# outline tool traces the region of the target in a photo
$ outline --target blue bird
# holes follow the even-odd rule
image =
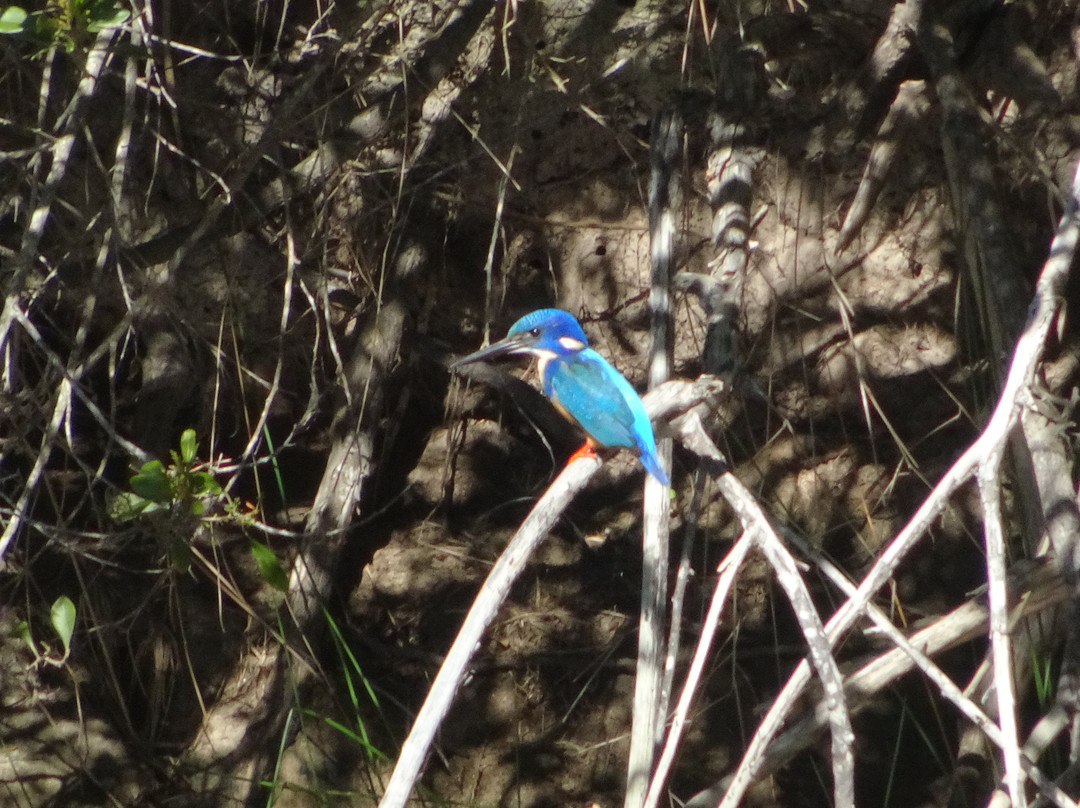
[[[587,338],[578,321],[567,312],[557,309],[541,309],[526,315],[513,324],[504,339],[454,362],[451,368],[510,355],[526,354],[539,358],[538,367],[544,393],[563,414],[580,425],[589,437],[580,452],[590,452],[594,446],[627,448],[637,453],[644,467],[660,482],[668,484],[669,480],[657,455],[652,426],[640,399],[628,381],[600,355],[589,347]]]

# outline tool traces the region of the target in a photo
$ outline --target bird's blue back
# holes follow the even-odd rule
[[[546,363],[542,380],[544,393],[582,425],[587,433],[601,446],[640,448],[638,434],[642,431],[637,423],[639,417],[647,418],[642,410],[639,414],[633,406],[638,395],[621,375],[602,357],[589,347],[566,358],[556,357]]]
[[[661,466],[657,455],[651,423],[636,392],[626,379],[601,356],[589,347],[565,357],[558,356],[546,362],[542,381],[545,394],[582,426],[592,439],[601,446],[630,448],[638,453],[645,468],[664,483],[668,479]]]

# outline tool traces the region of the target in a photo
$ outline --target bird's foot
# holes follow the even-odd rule
[[[594,457],[596,456],[595,448],[591,441],[586,441],[568,460],[568,465],[581,458]]]

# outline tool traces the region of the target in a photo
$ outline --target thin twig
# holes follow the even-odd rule
[[[1052,325],[1060,308],[1070,265],[1080,237],[1080,216],[1077,211],[1080,198],[1080,169],[1078,165],[1069,199],[1038,283],[1029,320],[1018,342],[1001,397],[989,423],[975,443],[957,460],[882,555],[851,598],[840,608],[827,625],[831,643],[837,642],[864,612],[871,598],[892,576],[895,569],[931,525],[952,494],[971,477],[979,465],[994,451],[1000,451],[1017,420],[1021,403],[1031,383]],[[809,679],[809,667],[805,661],[796,668],[752,740],[721,804],[725,808],[737,805],[756,776],[765,750],[786,718]]]
[[[872,696],[914,668],[918,668],[958,710],[999,747],[1003,742],[1001,732],[981,708],[969,697],[932,661],[931,657],[986,633],[989,619],[987,608],[980,603],[981,597],[973,597],[970,601],[935,621],[908,639],[881,609],[871,602],[866,611],[876,627],[895,647],[848,676],[845,682],[845,697],[852,712],[866,707]],[[1014,570],[1009,588],[1021,594],[1018,617],[1028,617],[1056,607],[1068,598],[1068,587],[1045,565]],[[811,714],[788,726],[770,747],[761,768],[761,772],[775,772],[798,752],[811,746],[829,720],[825,703],[820,701]],[[1029,754],[1020,764],[1045,796],[1061,808],[1068,808],[1075,804],[1036,767],[1037,754]],[[804,547],[804,551],[828,579],[850,598],[857,589],[835,564]],[[723,789],[716,788],[716,798],[700,802],[715,805]],[[789,540],[802,544],[789,535]]]
[[[645,800],[645,808],[656,808],[674,759],[705,664],[709,658],[714,638],[718,629],[724,604],[736,578],[737,573],[753,544],[748,534],[744,533],[718,567],[717,581],[690,666],[687,672],[667,737]]]
[[[670,696],[662,690],[665,653],[663,640],[668,588],[668,547],[670,528],[670,487],[647,475],[644,492],[641,608],[631,734],[624,808],[640,808],[643,804],[663,728]],[[670,281],[675,249],[675,217],[680,201],[678,166],[683,123],[678,113],[667,111],[657,115],[653,122],[652,133],[649,209],[651,251],[651,282],[649,299],[652,341],[649,370],[650,390],[663,383],[669,378],[672,347],[670,311]],[[657,442],[657,454],[665,468],[671,467],[671,439],[662,439]]]
[[[567,466],[536,504],[489,573],[451,646],[403,745],[386,790],[379,804],[380,808],[402,808],[411,792],[435,733],[465,676],[467,666],[483,635],[530,556],[544,539],[573,497],[601,466],[597,456],[582,456]]]
[[[1008,598],[1006,579],[1005,544],[1001,510],[999,469],[1005,445],[1002,445],[979,464],[977,478],[982,506],[987,560],[990,613],[990,635],[992,652],[994,685],[997,702],[997,719],[1001,730],[1006,785],[1014,808],[1024,808],[1028,803],[1022,785],[1022,772],[1020,762],[1020,741],[1017,721],[1011,657],[1012,653],[1009,635]]]
[[[4,567],[3,559],[9,545],[21,526],[33,496],[37,490],[37,486],[44,472],[47,462],[51,455],[54,442],[66,418],[70,417],[72,384],[65,379],[60,384],[57,390],[48,427],[43,435],[34,465],[28,475],[11,515],[0,537],[0,572]]]
[[[87,109],[87,101],[94,93],[101,74],[112,51],[111,44],[118,30],[114,27],[106,27],[100,31],[88,54],[82,77],[71,100],[57,122],[60,134],[53,143],[51,164],[48,175],[38,197],[28,226],[23,236],[20,252],[11,273],[4,286],[5,297],[22,292],[25,275],[37,258],[40,243],[62,180],[66,174],[76,138],[76,134],[82,127]]]

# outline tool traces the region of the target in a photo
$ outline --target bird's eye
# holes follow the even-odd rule
[[[541,335],[541,330],[538,326],[534,328],[530,329],[529,333],[532,337],[537,338]]]

